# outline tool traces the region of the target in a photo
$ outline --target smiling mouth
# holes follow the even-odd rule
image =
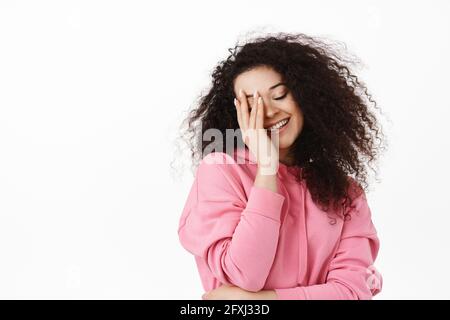
[[[285,119],[284,119],[280,121],[274,125],[270,127],[266,128],[266,130],[271,131],[279,129],[279,130],[286,126],[290,119],[291,118],[287,118]]]

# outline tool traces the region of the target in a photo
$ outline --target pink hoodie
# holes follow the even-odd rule
[[[180,218],[178,230],[179,239],[183,247],[194,255],[204,289],[209,291],[223,284],[234,285],[246,290],[255,292],[266,289],[274,289],[279,300],[296,299],[370,299],[382,289],[382,278],[373,265],[379,251],[379,242],[364,191],[355,199],[353,208],[349,208],[350,219],[343,219],[324,212],[314,203],[304,181],[299,183],[292,174],[303,170],[298,167],[289,167],[279,162],[278,179],[278,192],[254,186],[257,164],[251,152],[246,148],[235,150],[236,161],[226,153],[214,152],[204,157],[197,168],[196,176]]]

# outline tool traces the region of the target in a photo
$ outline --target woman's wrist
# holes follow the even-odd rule
[[[278,192],[277,181],[277,177],[276,173],[274,174],[263,174],[258,168],[254,183],[255,186],[258,187],[262,188],[266,188],[274,192]]]

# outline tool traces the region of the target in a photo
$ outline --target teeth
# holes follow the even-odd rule
[[[283,120],[279,122],[271,127],[268,128],[268,130],[271,130],[278,129],[284,126],[288,121],[288,119],[284,119],[286,120]]]

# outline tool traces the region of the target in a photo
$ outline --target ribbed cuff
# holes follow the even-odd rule
[[[246,210],[251,212],[260,214],[277,221],[280,221],[281,212],[285,197],[282,195],[265,188],[257,187],[253,185],[251,189],[246,208]]]

